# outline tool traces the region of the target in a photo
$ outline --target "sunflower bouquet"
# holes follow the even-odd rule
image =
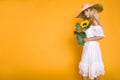
[[[91,24],[90,23],[87,19],[83,19],[78,23],[76,23],[76,27],[74,33],[75,36],[76,34],[76,38],[79,44],[80,45],[84,45],[85,41],[84,40],[85,37],[86,39],[86,35],[84,31],[85,30],[89,28]]]

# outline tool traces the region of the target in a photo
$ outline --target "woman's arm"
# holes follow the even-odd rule
[[[84,42],[90,41],[94,41],[99,40],[105,38],[102,36],[97,36],[88,38],[83,39],[86,41]]]
[[[83,39],[86,41],[84,42],[89,41],[94,41],[99,40],[104,38],[104,36],[96,36],[92,37]],[[99,25],[98,21],[94,19],[93,20],[93,25],[96,25],[94,26]]]

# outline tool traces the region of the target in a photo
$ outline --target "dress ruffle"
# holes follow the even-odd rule
[[[93,79],[98,76],[102,74],[103,76],[105,72],[104,71],[104,64],[102,63],[98,63],[98,62],[90,64],[88,68],[88,64],[84,63],[81,62],[79,65],[80,71],[79,69],[79,73],[80,73],[84,76],[88,76],[89,74],[89,78],[92,79]]]
[[[93,34],[96,36],[105,36],[104,33],[103,27],[102,27],[98,25],[99,26],[92,26],[93,28]]]

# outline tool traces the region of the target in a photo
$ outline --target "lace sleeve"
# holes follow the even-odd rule
[[[105,36],[104,33],[104,31],[102,27],[100,26],[94,26],[93,33],[95,36]]]

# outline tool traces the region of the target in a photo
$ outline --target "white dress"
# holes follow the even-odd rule
[[[100,44],[98,41],[88,41],[87,43],[86,41],[83,47],[82,55],[81,59],[79,63],[79,73],[81,73],[83,77],[84,76],[89,76],[89,79],[93,79],[101,74],[104,75],[105,71],[104,70],[104,63],[103,63],[101,51]],[[89,29],[88,27],[88,29],[84,31],[86,33],[87,37],[87,38],[95,36],[104,36],[104,32],[103,28],[99,25],[95,26],[91,25]]]

